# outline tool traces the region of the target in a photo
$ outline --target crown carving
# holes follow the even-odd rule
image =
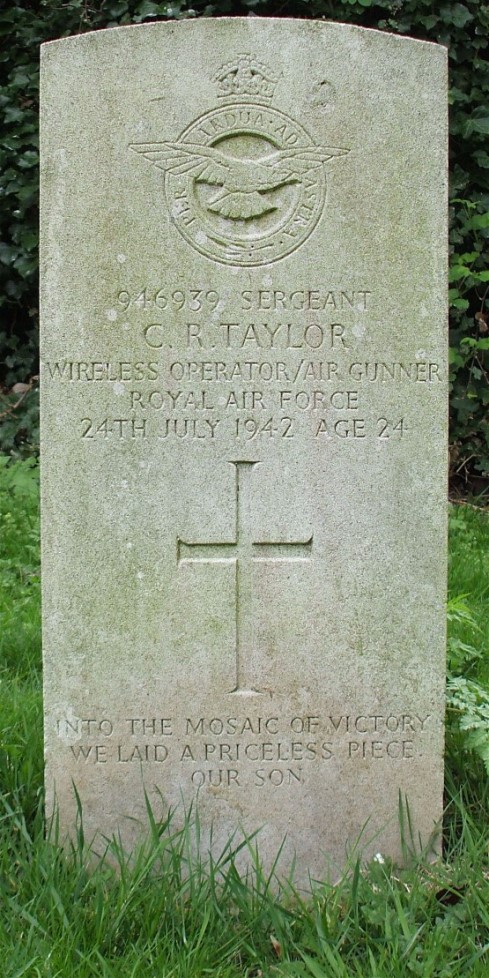
[[[278,79],[268,67],[248,54],[240,54],[232,61],[222,66],[214,78],[218,85],[218,98],[252,98],[267,102],[272,99]]]

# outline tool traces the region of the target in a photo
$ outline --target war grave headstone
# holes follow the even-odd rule
[[[42,60],[42,335],[43,544],[46,778],[48,815],[57,812],[63,835],[74,834],[81,800],[85,835],[100,848],[116,832],[129,850],[147,829],[146,794],[158,819],[172,809],[178,825],[191,805],[199,811],[204,853],[211,835],[216,854],[234,834],[254,833],[266,867],[283,844],[278,870],[285,875],[295,859],[297,881],[338,873],[355,844],[366,859],[378,852],[400,859],[399,799],[406,800],[419,844],[428,845],[442,811],[446,456],[446,50],[433,44],[335,23],[233,17],[127,27],[64,39],[44,45]]]

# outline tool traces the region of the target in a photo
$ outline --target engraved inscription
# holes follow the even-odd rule
[[[244,311],[258,311],[299,312],[303,311],[352,310],[364,313],[369,308],[372,291],[365,289],[339,289],[307,288],[298,289],[274,288],[254,290],[242,290],[238,298],[239,308]],[[187,310],[197,312],[213,311],[226,300],[217,290],[204,288],[170,288],[166,286],[151,288],[141,285],[134,289],[122,289],[117,293],[116,303],[125,312],[134,310],[148,312],[156,308],[161,310],[178,311]]]
[[[137,330],[147,356],[115,360],[47,360],[45,369],[48,382],[108,386],[113,405],[104,400],[104,412],[96,413],[91,395],[76,419],[78,433],[86,447],[112,441],[180,443],[224,442],[244,446],[251,442],[291,446],[297,437],[313,441],[361,448],[369,442],[392,449],[411,436],[417,424],[410,413],[398,413],[400,405],[393,402],[391,389],[435,386],[443,382],[441,366],[422,349],[397,361],[380,352],[374,357],[365,341],[374,294],[367,288],[276,288],[270,275],[264,277],[267,289],[243,289],[172,287],[155,277],[138,289],[129,284],[109,300],[106,329]],[[121,315],[126,315],[131,322],[120,322]]]
[[[153,307],[162,310],[179,310],[186,309],[196,312],[214,310],[219,302],[219,295],[215,290],[197,289],[180,289],[168,290],[164,288],[153,290],[144,287],[133,291],[121,290],[117,296],[117,302],[122,308],[124,312],[134,308],[141,311],[150,311]]]
[[[383,766],[410,763],[423,752],[422,739],[435,720],[430,713],[412,710],[404,713],[311,713],[286,716],[278,714],[259,714],[158,717],[131,716],[120,720],[107,717],[59,718],[56,725],[57,733],[75,766],[124,765],[154,765],[155,773],[168,762],[180,765],[182,774],[195,790],[220,787],[224,788],[269,787],[284,790],[305,784],[321,766],[335,759],[347,768],[377,762]]]

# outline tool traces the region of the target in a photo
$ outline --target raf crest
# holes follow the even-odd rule
[[[326,194],[325,164],[348,153],[348,149],[317,146],[301,124],[270,106],[278,80],[271,70],[248,54],[240,54],[217,72],[214,78],[222,105],[199,117],[185,129],[177,140],[131,144],[130,148],[165,173],[165,191],[171,219],[187,242],[207,257],[224,264],[247,266],[271,263],[287,255],[307,239],[321,216]]]

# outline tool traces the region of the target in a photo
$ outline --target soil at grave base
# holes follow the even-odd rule
[[[449,481],[449,501],[455,504],[459,504],[464,503],[474,505],[479,509],[489,510],[489,477],[464,472],[466,473],[451,475]]]

